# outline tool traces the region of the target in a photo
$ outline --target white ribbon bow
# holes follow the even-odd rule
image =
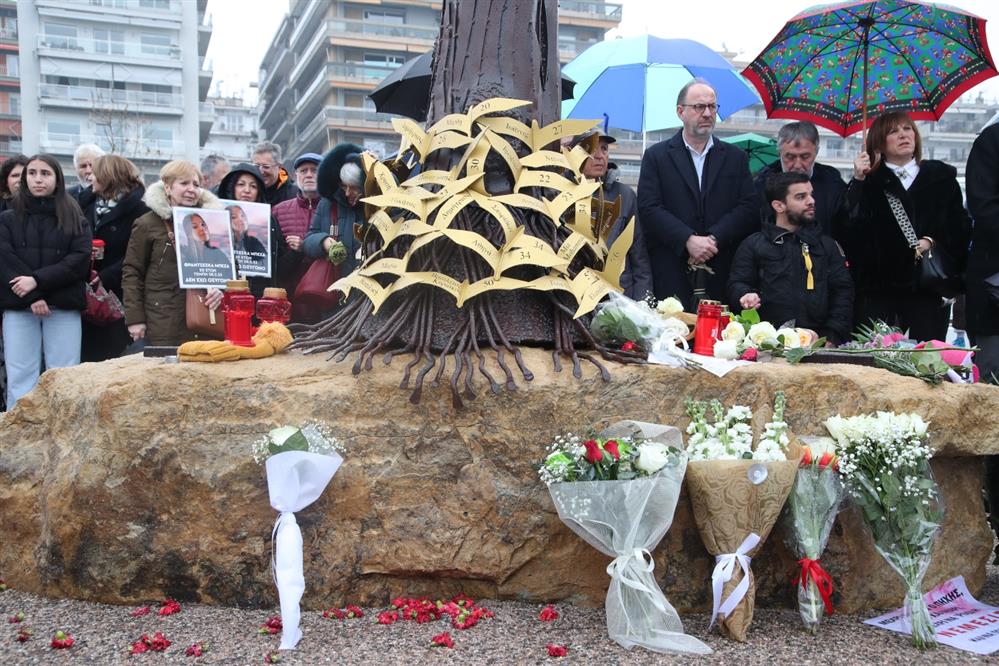
[[[648,595],[649,599],[660,612],[667,613],[667,608],[661,599],[662,593],[658,587],[654,590],[637,578],[627,575],[628,570],[633,568],[645,573],[651,573],[654,569],[654,563],[651,553],[646,549],[635,548],[632,552],[616,557],[608,566],[606,570],[608,575],[613,579],[619,580],[625,585]],[[632,564],[635,559],[641,564]]]
[[[709,630],[713,627],[717,616],[724,618],[730,614],[747,593],[750,585],[749,576],[749,569],[750,557],[746,554],[755,548],[760,542],[760,537],[754,533],[750,533],[734,553],[716,555],[716,566],[712,574],[713,600],[713,608]],[[731,580],[735,571],[737,561],[743,572],[743,578],[725,601],[721,601],[724,584]]]

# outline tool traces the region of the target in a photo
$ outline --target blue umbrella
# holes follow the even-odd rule
[[[607,117],[611,127],[644,132],[677,127],[681,124],[676,112],[676,98],[680,88],[693,78],[703,78],[716,89],[719,105],[719,117],[723,120],[740,109],[760,102],[757,94],[723,57],[701,43],[686,39],[665,39],[645,35],[638,37],[610,40],[596,44],[585,51],[563,68],[564,73],[576,81],[574,99],[563,102],[562,117],[583,119]]]

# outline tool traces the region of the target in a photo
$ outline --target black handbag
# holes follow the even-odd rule
[[[963,277],[958,273],[953,260],[942,248],[934,244],[916,262],[914,269],[914,280],[918,290],[930,292],[945,298],[953,298],[964,292]],[[891,192],[885,191],[885,195],[899,227],[910,246],[915,249],[919,241],[900,199]]]

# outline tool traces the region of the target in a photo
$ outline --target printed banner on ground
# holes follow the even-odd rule
[[[980,654],[990,654],[999,649],[999,608],[981,603],[971,595],[961,575],[945,582],[924,594],[938,642],[962,650]],[[864,621],[865,624],[910,635],[910,624],[902,620],[902,609],[898,610]]]

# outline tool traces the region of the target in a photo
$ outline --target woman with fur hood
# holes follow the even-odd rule
[[[172,211],[173,206],[219,209],[223,207],[215,195],[199,186],[200,172],[197,166],[187,160],[173,160],[160,170],[160,181],[147,188],[144,201],[151,211],[135,220],[122,268],[122,287],[124,295],[125,321],[132,340],[146,339],[149,345],[177,346],[197,336],[186,327],[186,295],[179,285]],[[222,301],[222,291],[210,288],[204,304],[215,310]]]
[[[303,245],[305,255],[313,259],[326,258],[341,268],[341,277],[350,274],[357,266],[356,256],[361,243],[354,237],[354,224],[362,226],[366,223],[364,212],[364,204],[359,201],[364,192],[364,173],[359,156],[364,149],[352,143],[341,143],[332,149],[324,158],[318,169],[318,187],[321,198]]]

